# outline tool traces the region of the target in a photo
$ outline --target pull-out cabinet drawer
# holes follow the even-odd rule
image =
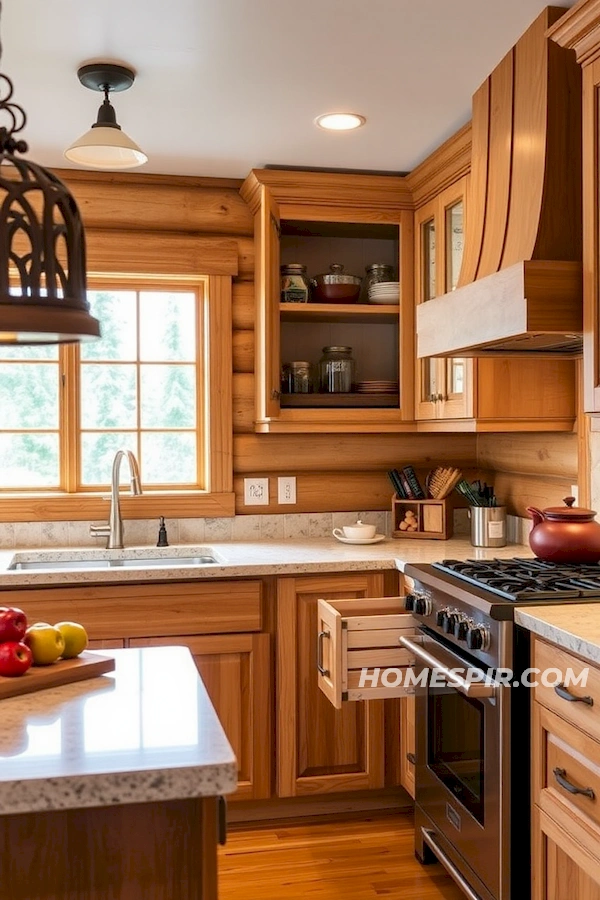
[[[399,645],[400,637],[416,635],[416,622],[410,614],[404,612],[402,596],[382,598],[331,600],[319,599],[318,604],[317,663],[319,687],[336,708],[340,710],[343,701],[353,701],[405,697],[415,692],[413,688],[405,688],[404,683],[405,670],[415,661],[413,654]],[[400,673],[383,673],[387,668],[400,669]]]

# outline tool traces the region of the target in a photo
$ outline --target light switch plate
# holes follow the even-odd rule
[[[244,501],[245,505],[268,505],[269,501],[269,478],[244,478]]]
[[[296,476],[284,476],[282,477],[278,477],[278,504],[296,504]]]

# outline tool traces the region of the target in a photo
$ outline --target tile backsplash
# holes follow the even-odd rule
[[[166,519],[169,544],[193,544],[230,541],[292,540],[328,537],[334,528],[354,523],[359,517],[363,522],[376,525],[378,533],[391,534],[391,513],[384,511],[364,511],[358,512],[315,513],[270,515],[247,515],[230,518],[204,518]],[[92,537],[89,531],[90,521],[58,522],[0,523],[0,549],[56,547],[103,547],[105,539]],[[157,545],[159,519],[124,520],[125,546]],[[507,534],[509,542],[527,543],[531,521],[508,515]],[[468,536],[470,527],[466,509],[456,509],[454,513],[454,535],[458,537]]]

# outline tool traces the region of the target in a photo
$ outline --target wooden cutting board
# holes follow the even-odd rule
[[[77,658],[66,660],[59,660],[49,666],[33,666],[21,676],[11,677],[0,676],[0,699],[26,694],[43,689],[55,687],[99,676],[115,670],[115,660],[111,657],[102,656],[94,652],[84,651]]]

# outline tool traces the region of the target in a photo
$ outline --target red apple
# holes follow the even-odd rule
[[[27,620],[25,614],[21,609],[14,607],[0,607],[0,642],[7,642],[5,641],[17,642],[21,641],[27,629]]]
[[[31,650],[26,644],[16,641],[7,641],[0,644],[0,676],[18,676],[23,674],[31,667],[33,660],[33,656]]]

